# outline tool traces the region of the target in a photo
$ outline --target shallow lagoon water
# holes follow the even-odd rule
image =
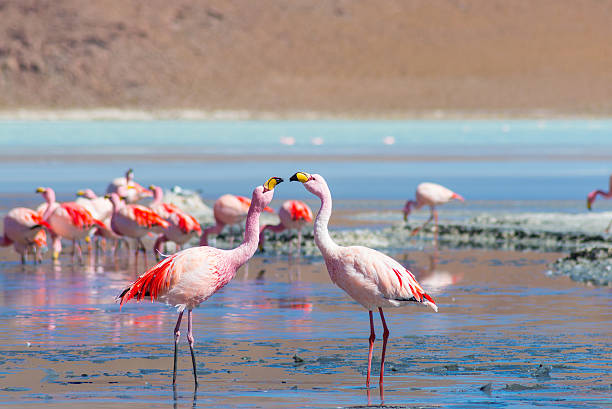
[[[0,405],[8,407],[49,407],[84,406],[100,408],[135,407],[351,407],[371,404],[395,407],[562,407],[571,408],[612,406],[610,368],[612,363],[611,288],[598,288],[546,275],[550,263],[565,254],[471,250],[442,250],[438,255],[427,240],[389,246],[414,273],[439,304],[440,313],[416,306],[386,311],[390,332],[383,398],[378,388],[364,389],[367,358],[368,315],[331,282],[319,257],[291,261],[273,250],[252,260],[235,280],[199,308],[193,319],[201,387],[193,391],[188,346],[181,341],[178,390],[171,389],[172,333],[177,314],[168,306],[146,302],[118,307],[113,298],[145,268],[128,263],[125,257],[75,265],[64,255],[58,264],[22,267],[7,249],[0,252]],[[7,121],[0,123],[1,171],[10,177],[0,182],[0,213],[16,205],[36,206],[41,199],[32,193],[39,184],[55,187],[61,200],[72,198],[75,190],[89,186],[100,192],[112,178],[133,167],[141,184],[156,183],[168,188],[176,184],[201,191],[208,204],[225,192],[249,195],[254,185],[272,175],[288,176],[299,169],[325,174],[335,196],[333,223],[343,230],[366,226],[377,228],[400,222],[403,201],[412,196],[417,183],[426,179],[448,185],[468,199],[465,204],[453,203],[440,210],[441,220],[462,221],[484,213],[502,215],[536,212],[584,213],[584,198],[591,189],[607,187],[612,149],[612,121],[581,121],[402,121],[38,122]],[[273,208],[288,198],[310,198],[298,183],[280,186]],[[378,319],[373,371],[377,375],[382,333]],[[595,211],[612,210],[612,202],[597,201]],[[279,145],[280,137],[295,137],[295,146]],[[412,214],[413,222],[425,220],[427,209]],[[386,136],[394,136],[394,146],[381,143]],[[312,137],[324,138],[321,146],[312,145]],[[170,155],[160,167],[159,152]],[[229,155],[223,160],[211,160],[216,155]]]
[[[429,407],[511,407],[518,406],[599,407],[612,404],[609,369],[611,362],[610,289],[579,285],[566,278],[549,278],[543,273],[556,254],[520,253],[494,251],[434,251],[429,247],[424,251],[409,250],[395,255],[413,271],[438,302],[440,313],[417,306],[385,311],[391,332],[383,398],[378,389],[364,390],[368,328],[367,313],[331,283],[319,257],[292,261],[276,255],[258,256],[230,284],[195,311],[194,330],[201,384],[194,397],[187,344],[181,341],[178,387],[175,400],[171,385],[172,331],[176,315],[172,308],[155,303],[128,304],[120,311],[113,298],[136,274],[135,266],[123,260],[78,266],[63,258],[60,265],[23,266],[2,264],[0,303],[0,403],[25,407],[58,406],[77,402],[95,407],[116,407],[127,404],[136,407],[345,407],[372,404]],[[377,376],[381,339],[375,345],[374,372]],[[382,331],[377,321],[378,337]]]

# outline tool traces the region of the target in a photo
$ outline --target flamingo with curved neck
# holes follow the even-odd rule
[[[612,198],[612,175],[610,175],[608,192],[600,189],[590,192],[587,196],[587,209],[591,212],[593,202],[596,200],[597,196],[601,196],[604,199],[608,199]],[[611,220],[604,232],[608,233],[612,226],[612,222]]]
[[[179,249],[193,237],[203,234],[199,223],[194,217],[173,204],[163,202],[163,189],[158,186],[152,185],[148,188],[154,192],[154,198],[149,207],[167,221],[169,225],[158,237],[154,245],[154,251],[157,255],[161,254],[161,250],[163,243],[170,241],[176,243]]]
[[[339,287],[369,311],[370,331],[366,387],[369,387],[373,346],[375,336],[372,310],[378,309],[384,329],[379,383],[382,390],[386,349],[389,334],[382,308],[403,306],[413,302],[423,304],[437,311],[438,309],[434,301],[421,287],[412,273],[394,259],[378,251],[362,246],[340,246],[333,241],[327,228],[332,211],[332,196],[325,179],[320,175],[297,172],[289,180],[301,182],[307,190],[319,198],[321,205],[314,224],[314,240],[322,254],[331,279]]]
[[[79,241],[87,236],[92,229],[97,226],[103,227],[105,225],[101,221],[93,217],[89,211],[75,202],[68,202],[60,203],[56,202],[55,192],[50,188],[39,187],[36,192],[41,193],[47,204],[46,208],[41,218],[50,224],[52,231],[51,231],[53,251],[53,259],[57,259],[61,250],[61,237],[72,240],[73,248],[73,258],[76,250],[78,253],[79,259],[82,260],[82,253]]]
[[[434,219],[434,227],[437,234],[438,227],[438,214],[435,207],[449,202],[454,199],[464,202],[464,198],[460,195],[441,185],[435,183],[425,182],[418,185],[416,191],[415,200],[408,200],[403,209],[404,217],[404,221],[407,221],[409,215],[413,209],[419,209],[424,206],[429,206],[431,211],[429,219],[422,225],[414,229],[411,234],[414,235],[416,234],[429,223]]]
[[[173,384],[176,384],[177,354],[181,323],[184,310],[188,309],[188,330],[187,337],[191,354],[194,380],[197,386],[196,362],[193,347],[195,341],[192,332],[192,311],[230,281],[234,276],[238,268],[247,262],[254,254],[257,248],[259,233],[259,215],[272,200],[275,186],[284,180],[273,176],[262,186],[255,187],[247,216],[244,240],[236,249],[224,250],[206,246],[189,248],[169,256],[147,271],[125,289],[118,297],[122,305],[133,298],[139,301],[145,297],[177,307],[179,313],[174,332],[175,349],[174,354]]]
[[[278,212],[278,214],[280,221],[277,225],[263,225],[260,230],[259,246],[262,251],[265,241],[265,236],[264,232],[268,230],[276,233],[284,231],[288,229],[297,229],[297,248],[299,253],[301,245],[302,229],[306,223],[312,222],[313,218],[313,213],[309,206],[305,203],[299,200],[286,200],[281,206]]]

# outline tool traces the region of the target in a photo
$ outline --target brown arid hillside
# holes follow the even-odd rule
[[[90,108],[242,110],[283,114],[294,112],[317,112],[325,115],[376,116],[416,116],[438,111],[474,115],[612,115],[612,0],[209,0],[0,0],[0,110]]]

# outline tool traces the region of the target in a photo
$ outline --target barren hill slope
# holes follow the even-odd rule
[[[333,114],[389,116],[444,110],[477,113],[529,114],[538,111],[579,114],[612,114],[612,0],[400,0],[390,1],[314,0],[277,1],[269,0],[221,0],[199,1],[177,0],[0,0],[0,108],[83,108],[114,107],[146,109],[167,108],[225,109],[284,112],[311,111]]]

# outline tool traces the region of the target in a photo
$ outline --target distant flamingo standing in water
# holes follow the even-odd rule
[[[321,199],[321,207],[314,223],[314,239],[324,258],[331,280],[338,286],[369,311],[370,325],[368,364],[366,387],[369,387],[373,346],[375,336],[372,310],[378,309],[384,330],[379,383],[382,391],[386,347],[389,334],[382,308],[403,306],[410,302],[421,303],[430,307],[437,312],[438,308],[433,300],[419,285],[412,273],[395,260],[380,252],[363,246],[352,246],[346,247],[337,245],[331,238],[328,231],[328,222],[332,212],[332,197],[326,182],[321,175],[297,172],[289,180],[301,182],[308,191]]]
[[[0,246],[5,247],[12,244],[16,252],[21,255],[21,263],[25,264],[28,250],[33,249],[35,253],[35,261],[40,261],[41,252],[46,246],[46,234],[43,227],[51,230],[51,226],[35,211],[28,208],[18,207],[10,210],[4,218],[4,233],[0,240]]]
[[[124,177],[115,178],[108,186],[106,192],[107,194],[116,193],[123,196],[119,188],[129,189],[127,190],[123,190],[125,193],[125,199],[127,203],[134,203],[145,197],[149,197],[152,196],[152,192],[142,186],[134,181],[134,173],[133,169],[128,169]]]
[[[161,248],[164,242],[171,241],[177,244],[180,250],[191,237],[201,235],[202,231],[199,222],[192,216],[171,203],[166,203],[162,202],[163,198],[163,189],[158,186],[152,185],[148,188],[154,192],[154,199],[149,207],[167,221],[169,225],[157,239],[154,245],[154,250],[159,256],[161,253]]]
[[[248,198],[242,196],[238,196],[230,194],[225,194],[217,199],[214,204],[213,210],[215,221],[215,225],[209,227],[203,230],[200,240],[200,246],[208,246],[208,234],[219,234],[226,225],[232,226],[233,225],[239,224],[246,219],[248,210],[251,202]],[[262,211],[274,212],[271,208],[265,207]],[[229,240],[231,246],[233,239]]]
[[[98,226],[95,230],[94,235],[103,240],[103,248],[105,247],[104,240],[111,240],[113,243],[113,251],[117,250],[120,241],[126,241],[123,237],[115,233],[110,226],[113,208],[113,206],[109,198],[97,196],[91,189],[86,189],[77,191],[77,196],[76,203],[84,207],[96,218],[103,222],[105,227]],[[119,190],[120,194],[129,190],[122,186]],[[96,252],[98,249],[100,240],[96,240]]]
[[[150,297],[152,301],[160,301],[176,307],[179,313],[174,332],[174,340],[175,344],[173,372],[173,384],[176,384],[177,353],[183,310],[188,309],[188,331],[187,335],[192,359],[194,381],[197,386],[196,362],[193,348],[194,342],[192,331],[192,310],[228,283],[234,276],[238,268],[247,262],[257,250],[259,231],[259,215],[272,200],[275,186],[284,180],[273,176],[262,186],[255,188],[247,216],[244,240],[240,246],[231,250],[225,250],[204,246],[185,249],[166,258],[150,269],[124,290],[119,297],[121,305],[133,298],[139,301],[145,297]]]
[[[438,231],[438,214],[435,206],[441,205],[449,202],[454,199],[464,202],[464,198],[458,194],[441,185],[433,183],[426,182],[418,185],[416,191],[416,200],[408,200],[405,205],[403,210],[404,216],[404,220],[407,221],[408,217],[411,212],[412,208],[419,209],[425,205],[429,206],[431,210],[431,214],[428,220],[421,226],[414,229],[411,234],[415,235],[431,221],[435,219],[435,230]]]
[[[170,224],[159,215],[149,208],[138,204],[127,204],[122,201],[117,193],[111,193],[110,198],[113,207],[113,211],[111,219],[111,227],[114,232],[119,235],[136,239],[135,253],[137,258],[139,250],[142,250],[146,258],[146,250],[141,238],[150,232],[162,233],[163,229],[167,229]]]
[[[593,202],[595,201],[598,195],[602,196],[604,199],[608,199],[612,197],[612,175],[610,175],[609,183],[609,187],[607,192],[602,190],[596,190],[589,193],[587,197],[587,209],[591,212]],[[612,220],[608,225],[605,231],[607,234],[612,226]]]
[[[298,233],[298,237],[297,248],[299,253],[301,246],[302,227],[313,220],[313,215],[312,211],[306,203],[298,200],[286,200],[281,206],[278,212],[280,223],[276,225],[265,225],[261,227],[259,242],[260,249],[262,249],[265,241],[265,230],[270,230],[274,232],[281,232],[288,229],[296,229]]]
[[[101,221],[96,219],[83,207],[74,202],[57,203],[55,199],[55,192],[50,188],[39,187],[36,192],[41,193],[47,204],[42,217],[51,227],[51,232],[53,244],[53,260],[57,259],[61,250],[61,238],[72,240],[73,248],[72,256],[77,250],[79,259],[82,260],[82,251],[80,245],[80,240],[85,238],[94,227],[105,227]]]

